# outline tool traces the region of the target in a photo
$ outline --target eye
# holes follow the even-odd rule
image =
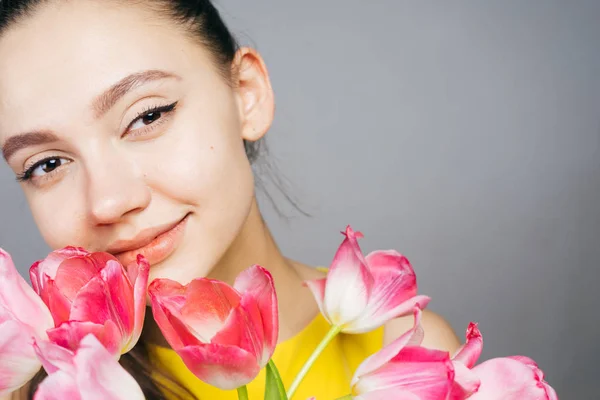
[[[177,104],[177,102],[170,105],[164,106],[153,107],[139,114],[129,125],[127,129],[128,132],[143,131],[149,127],[149,126],[158,124],[166,115],[174,110]]]
[[[131,130],[142,128],[145,126],[150,125],[162,117],[162,113],[159,111],[155,112],[149,112],[145,114],[145,115],[134,120],[130,128]]]
[[[71,162],[71,160],[65,158],[57,157],[48,157],[37,162],[28,168],[22,174],[17,177],[17,180],[22,181],[26,181],[31,179],[40,177],[51,174],[60,167]]]

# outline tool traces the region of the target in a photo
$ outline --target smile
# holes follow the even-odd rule
[[[175,224],[168,227],[157,234],[150,234],[138,235],[139,239],[127,242],[121,242],[120,248],[127,247],[130,249],[118,252],[113,252],[109,250],[125,267],[136,260],[138,255],[144,256],[150,265],[158,264],[170,256],[175,250],[182,239],[189,214],[188,213],[185,217]]]

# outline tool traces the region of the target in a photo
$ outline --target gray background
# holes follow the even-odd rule
[[[600,316],[598,309],[600,210],[600,1],[474,1],[434,2],[333,0],[275,1],[220,0],[220,8],[242,42],[256,46],[267,61],[277,98],[277,118],[269,137],[272,161],[289,181],[296,197],[313,218],[306,218],[289,208],[269,183],[271,193],[288,218],[282,218],[265,202],[264,213],[281,247],[289,255],[308,263],[328,265],[341,238],[340,231],[348,224],[364,232],[363,251],[392,247],[407,255],[417,270],[421,292],[433,296],[430,308],[446,316],[461,337],[469,320],[478,320],[485,339],[484,358],[523,353],[537,360],[562,399],[595,399],[599,394]],[[0,246],[11,252],[22,271],[48,251],[35,229],[24,199],[8,168],[0,167]]]

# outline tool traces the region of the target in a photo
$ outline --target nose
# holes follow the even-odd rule
[[[131,161],[114,151],[110,152],[103,152],[102,156],[97,152],[86,167],[87,173],[89,214],[94,223],[98,225],[105,225],[117,223],[127,216],[143,210],[151,203],[151,192],[145,181],[142,171]]]

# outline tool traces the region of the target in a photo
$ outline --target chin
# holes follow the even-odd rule
[[[157,264],[151,265],[149,282],[156,278],[169,279],[178,282],[184,286],[194,279],[208,276],[213,270],[226,251],[228,247],[221,249],[216,247],[216,243],[207,243],[206,246],[200,246],[196,243],[206,243],[206,240],[202,240],[202,235],[190,230],[187,234],[185,239],[176,250],[165,260]]]
[[[228,214],[226,218],[219,218],[218,221],[210,217],[218,214],[216,210],[205,211],[205,215],[191,214],[188,223],[184,236],[174,252],[164,260],[151,266],[150,273],[150,283],[153,279],[162,278],[170,279],[185,285],[194,279],[210,276],[215,269],[233,248],[237,246],[237,241],[245,236],[242,231],[255,228],[256,220],[255,215],[259,215],[257,209],[253,211],[254,201],[249,201],[247,207],[241,207]]]
[[[183,285],[185,285],[194,279],[199,278],[206,277],[214,267],[210,265],[203,266],[202,262],[196,258],[192,257],[188,254],[173,254],[172,256],[160,263],[155,265],[151,265],[150,272],[149,282],[155,279],[169,279],[178,282]]]

